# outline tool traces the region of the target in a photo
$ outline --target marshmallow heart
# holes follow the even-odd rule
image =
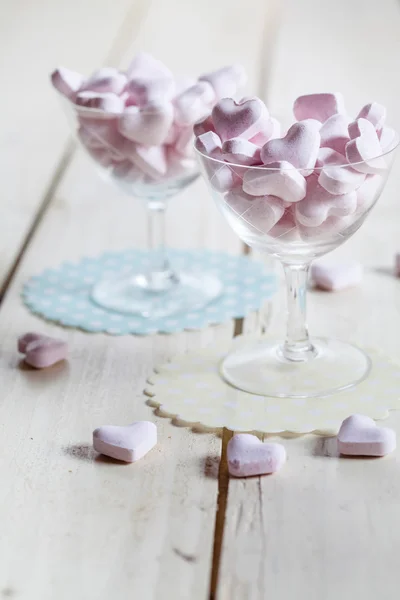
[[[303,225],[299,222],[296,223],[299,234],[301,239],[308,242],[325,241],[328,237],[339,236],[338,241],[342,240],[343,234],[344,231],[354,224],[356,217],[352,215],[343,217],[331,216],[327,217],[325,221],[317,226],[307,226]]]
[[[141,144],[150,146],[162,144],[166,138],[173,121],[173,108],[171,103],[167,103],[150,105],[145,108],[139,109],[133,106],[126,108],[120,118],[118,126],[119,130],[122,135],[130,140]]]
[[[374,102],[364,106],[358,114],[357,119],[363,118],[371,122],[375,126],[376,131],[380,131],[383,127],[386,120],[386,108],[382,105],[378,103]]]
[[[318,179],[319,184],[326,190],[332,194],[339,195],[354,191],[361,186],[365,179],[365,175],[349,167],[337,166],[334,165],[328,166],[323,167],[320,173]]]
[[[263,163],[267,165],[273,162],[285,160],[297,168],[306,170],[302,173],[307,176],[314,167],[317,159],[320,143],[320,135],[317,128],[310,122],[299,122],[292,125],[284,138],[271,140],[266,143],[261,150],[261,159]]]
[[[126,72],[127,76],[129,80],[136,79],[150,79],[160,77],[167,77],[171,79],[173,78],[170,70],[160,61],[154,58],[149,54],[145,52],[139,52],[131,62]]]
[[[246,139],[250,139],[262,131],[269,119],[269,114],[263,102],[257,98],[248,99],[239,103],[230,98],[224,98],[215,105],[212,111],[212,117],[215,129],[222,141],[238,137],[242,137]]]
[[[243,180],[243,190],[247,193],[254,196],[271,195],[280,198],[286,202],[298,202],[304,198],[306,193],[306,180],[291,164],[285,161],[271,163],[265,168],[261,167],[247,170],[244,175]]]
[[[257,197],[251,196],[247,194],[240,188],[236,188],[226,194],[224,199],[230,209],[235,215],[235,217],[243,220],[252,233],[259,235],[267,234],[281,218],[285,210],[283,201],[273,196]]]
[[[84,82],[84,77],[80,73],[67,69],[63,67],[60,67],[51,74],[51,81],[53,86],[62,94],[68,98],[73,99],[75,96],[76,92],[80,89]]]
[[[122,112],[124,106],[124,102],[122,98],[113,93],[105,93],[89,91],[82,91],[77,94],[75,100],[77,105],[84,108],[100,110],[110,114],[118,114]],[[84,115],[85,111],[79,113]]]
[[[354,169],[360,172],[368,174],[379,174],[386,170],[387,166],[382,154],[382,150],[379,139],[374,126],[370,121],[361,118],[349,125],[349,133],[352,139],[347,144],[345,149],[347,159]]]
[[[333,195],[326,191],[318,182],[317,176],[313,175],[307,180],[307,190],[305,198],[300,202],[296,204],[295,211],[295,215],[296,221],[302,225],[310,227],[315,227],[320,225],[330,216],[334,216],[338,217],[351,215],[356,211],[357,205],[357,197],[356,192],[352,192],[342,195]]]
[[[221,141],[218,135],[211,131],[202,134],[196,139],[195,146],[200,152],[209,156],[217,158],[221,157],[222,146]]]
[[[233,138],[224,142],[222,146],[222,151],[223,157],[226,161],[242,165],[253,165],[260,164],[260,148],[256,144],[239,137],[237,138]]]
[[[194,131],[195,136],[198,136],[209,131],[215,131],[212,118],[211,115],[209,115],[203,119],[195,124],[193,128],[193,133]]]
[[[210,84],[204,81],[202,81],[185,90],[174,99],[175,113],[175,121],[181,125],[192,125],[200,120],[205,118],[208,114],[212,105],[215,100],[215,95],[213,89]]]
[[[350,121],[347,116],[340,114],[335,114],[328,119],[322,126],[319,131],[321,138],[321,148],[330,148],[341,154],[344,154],[346,145],[350,139],[348,131],[348,126]]]
[[[212,87],[214,91],[216,99],[217,100],[224,98],[235,96],[239,89],[245,85],[247,78],[244,67],[240,65],[231,65],[233,66],[228,66],[207,74],[200,76],[198,81],[204,81],[209,83]]]
[[[271,139],[279,138],[281,135],[281,124],[275,117],[271,117],[265,122],[263,130],[259,132],[253,137],[249,141],[259,146],[262,146]]]
[[[366,416],[355,414],[344,420],[340,428],[337,438],[339,452],[344,455],[367,456],[374,456],[379,457],[384,456],[392,452],[396,447],[396,434],[392,429],[386,428],[378,428],[374,420]]]
[[[143,146],[137,145],[133,157],[132,155],[132,160],[136,167],[151,178],[158,179],[167,173],[167,160],[165,146]]]
[[[81,91],[88,91],[100,93],[112,93],[120,96],[126,85],[127,81],[126,75],[111,67],[105,67],[98,70],[88,79],[84,82],[80,90]]]
[[[98,428],[93,431],[93,447],[97,452],[121,461],[130,463],[138,461],[146,455],[157,443],[157,429],[154,423],[145,421],[138,421],[126,426],[103,426]]]
[[[256,436],[249,434],[237,434],[232,437],[227,446],[227,452],[228,468],[230,475],[237,477],[244,477],[275,473],[282,467],[286,460],[286,452],[283,445],[276,443],[262,443]]]
[[[317,159],[315,167],[320,168],[324,166],[333,165],[346,165],[347,159],[341,154],[330,148],[320,148]]]
[[[32,367],[39,369],[46,368],[66,358],[68,351],[67,343],[59,339],[35,333],[28,333],[18,338],[18,351],[25,354],[25,362]]]
[[[213,160],[202,163],[204,164],[208,174],[211,186],[218,192],[227,192],[239,186],[242,182],[241,178],[234,169],[228,165],[216,160]]]
[[[318,288],[329,291],[338,291],[355,286],[361,283],[363,275],[363,268],[361,264],[357,262],[337,263],[318,261],[312,264],[310,274],[314,285]]]
[[[316,94],[304,95],[297,98],[294,104],[293,111],[296,118],[299,121],[311,118],[319,121],[323,123],[331,116],[338,113],[345,113],[343,95],[339,93],[320,93]]]
[[[141,107],[156,103],[163,104],[167,101],[171,100],[175,92],[175,84],[173,78],[163,77],[157,77],[159,78],[143,79],[135,79],[128,82],[125,90],[128,95],[128,105],[136,105]]]

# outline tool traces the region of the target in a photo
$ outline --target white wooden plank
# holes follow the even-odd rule
[[[358,595],[366,600],[375,598],[378,594],[388,598],[395,597],[397,584],[394,556],[399,552],[399,532],[395,516],[396,500],[400,493],[397,474],[399,452],[384,460],[339,459],[336,453],[334,440],[306,436],[293,439],[277,439],[286,446],[289,459],[283,471],[277,476],[251,479],[247,481],[230,480],[217,600],[263,600],[270,597],[332,600],[339,597],[350,598]],[[269,103],[272,112],[283,116],[297,95],[313,91],[342,90],[352,113],[365,103],[374,99],[387,105],[390,124],[400,129],[397,107],[398,83],[393,80],[400,41],[399,37],[400,15],[398,3],[390,0],[381,3],[378,11],[374,2],[338,2],[334,5],[308,0],[304,3],[288,2],[273,66]],[[364,345],[379,348],[400,361],[399,328],[399,283],[390,272],[394,253],[398,248],[397,188],[400,181],[400,166],[398,160],[386,189],[374,210],[358,233],[332,255],[342,259],[359,259],[368,267],[364,282],[360,287],[337,294],[312,291],[309,300],[309,323],[311,333],[355,340]],[[281,338],[284,333],[285,310],[284,289],[274,304],[268,336]],[[400,415],[393,413],[387,423],[400,434]]]
[[[55,94],[49,82],[49,75],[59,63],[88,74],[105,60],[110,51],[115,55],[119,49],[120,37],[117,45],[113,47],[114,37],[133,33],[127,30],[127,21],[137,28],[142,14],[143,5],[149,6],[149,2],[121,0],[111,3],[104,0],[84,0],[78,4],[59,0],[40,0],[33,2],[26,0],[3,2],[0,23],[0,78],[2,82],[2,93],[0,99],[0,150],[2,158],[0,165],[0,176],[3,188],[2,201],[2,218],[0,222],[0,289],[12,264],[16,257],[61,157],[69,133],[67,123]]]

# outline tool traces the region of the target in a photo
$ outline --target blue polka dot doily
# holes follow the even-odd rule
[[[24,285],[22,296],[25,303],[33,313],[66,326],[76,327],[91,332],[104,332],[114,335],[162,333],[173,333],[188,329],[200,329],[212,324],[224,322],[232,318],[240,318],[261,307],[264,301],[276,291],[277,284],[275,275],[267,271],[263,264],[244,256],[235,256],[207,250],[182,250],[168,249],[168,255],[175,269],[180,271],[201,269],[217,276],[223,284],[223,294],[202,309],[157,319],[122,314],[106,310],[94,304],[90,297],[90,292],[94,283],[131,267],[140,272],[146,262],[148,255],[146,251],[134,249],[123,251],[105,253],[95,258],[83,258],[77,263],[64,262],[56,268],[44,270],[40,275],[34,276]]]

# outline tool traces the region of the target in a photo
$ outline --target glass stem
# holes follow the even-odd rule
[[[146,275],[146,286],[149,291],[157,292],[166,290],[176,283],[178,283],[178,277],[172,270],[166,253],[165,242],[165,214],[166,206],[164,202],[158,201],[150,201],[148,204],[148,246],[150,253],[150,259],[148,271]]]
[[[286,338],[283,347],[283,355],[287,360],[299,362],[304,362],[316,355],[316,350],[310,341],[306,321],[306,300],[308,273],[310,264],[309,263],[301,265],[284,264],[287,290],[287,312],[288,316]]]

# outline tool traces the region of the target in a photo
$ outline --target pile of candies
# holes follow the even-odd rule
[[[78,136],[93,159],[103,167],[109,169],[112,175],[128,182],[156,183],[187,175],[195,170],[195,160],[193,156],[193,125],[208,115],[217,101],[226,96],[234,96],[246,82],[245,70],[239,65],[228,66],[195,79],[176,80],[169,69],[161,62],[146,53],[138,53],[125,72],[106,67],[95,71],[88,79],[76,72],[61,67],[52,72],[51,79],[54,87],[71,102],[78,125]]]
[[[290,241],[315,239],[344,231],[372,206],[383,185],[383,177],[388,168],[387,157],[383,156],[398,144],[398,136],[393,129],[385,125],[386,108],[378,103],[365,105],[354,120],[346,114],[342,94],[322,93],[302,96],[296,99],[293,110],[296,121],[282,137],[280,123],[270,115],[264,103],[258,98],[246,98],[238,103],[229,97],[220,100],[206,119],[195,126],[196,142],[205,171],[212,186],[219,194],[224,194],[224,201],[230,212],[242,222],[249,231],[257,236],[266,234],[274,238],[283,237]]]

